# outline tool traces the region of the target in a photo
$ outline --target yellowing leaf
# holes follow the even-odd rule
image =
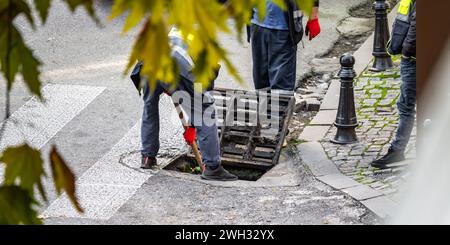
[[[74,11],[79,7],[83,7],[94,21],[99,25],[100,25],[100,21],[96,15],[94,7],[93,0],[64,0],[62,1],[66,2],[69,7],[72,11]],[[39,1],[41,0],[37,0],[35,1]]]
[[[295,1],[299,7],[301,9],[309,16],[313,10],[314,2],[313,0],[295,0]]]
[[[60,195],[62,194],[62,191],[65,191],[67,195],[78,212],[82,213],[84,212],[80,205],[76,196],[75,176],[74,175],[65,162],[58,152],[54,145],[50,153],[50,157],[53,179],[57,193]]]
[[[151,88],[159,80],[175,85],[177,81],[176,63],[171,60],[171,51],[168,42],[167,35],[171,26],[175,24],[181,32],[185,42],[189,44],[189,53],[195,63],[194,75],[198,81],[204,85],[209,84],[214,77],[216,67],[220,63],[224,63],[230,73],[238,82],[244,83],[225,50],[234,48],[232,47],[222,47],[219,43],[219,32],[229,33],[230,27],[234,27],[234,31],[238,34],[238,39],[241,40],[242,31],[245,25],[250,23],[252,16],[252,10],[255,8],[259,9],[260,16],[265,14],[266,0],[230,0],[226,1],[196,0],[173,0],[169,1],[151,0],[115,0],[110,19],[127,14],[127,19],[124,26],[125,32],[135,27],[144,19],[145,24],[136,41],[125,73],[139,60],[144,62],[144,67],[141,74],[150,81]],[[301,7],[308,8],[312,6],[313,0],[295,0]],[[285,0],[274,0],[274,2],[286,10]],[[188,40],[188,36],[193,36],[194,40]],[[234,25],[230,25],[230,20],[234,20]],[[311,12],[307,8],[306,12]]]
[[[134,9],[134,11],[132,11],[126,20],[123,30],[124,33],[128,32],[129,30],[133,28],[140,23],[144,19],[145,15],[145,9],[141,2],[139,1],[129,1],[132,5]]]

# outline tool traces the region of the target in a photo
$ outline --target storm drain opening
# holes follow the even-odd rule
[[[218,135],[220,142],[221,161],[224,167],[232,173],[236,175],[242,180],[256,181],[260,178],[268,171],[278,164],[290,121],[292,117],[295,100],[293,96],[286,95],[264,91],[249,91],[220,89],[216,89],[210,93],[214,99],[219,130]],[[192,153],[179,157],[170,163],[165,169],[195,174],[200,174],[200,170]]]
[[[186,154],[178,157],[171,161],[163,170],[173,171],[191,174],[196,175],[201,175],[201,170],[193,156],[187,155]],[[265,170],[264,169],[250,168],[240,166],[236,166],[236,165],[225,160],[222,160],[222,164],[226,170],[238,176],[239,180],[252,181],[256,181],[262,177],[269,169]]]

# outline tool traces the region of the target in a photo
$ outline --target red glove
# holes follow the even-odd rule
[[[310,41],[319,35],[321,31],[321,27],[320,26],[318,18],[313,20],[309,20],[306,27],[306,35],[310,37],[309,38]]]
[[[196,139],[196,129],[193,127],[187,127],[186,126],[185,131],[183,136],[186,142],[190,145],[192,145]]]

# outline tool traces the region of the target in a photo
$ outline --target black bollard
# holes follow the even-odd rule
[[[339,75],[341,82],[340,97],[338,110],[336,120],[334,125],[337,127],[337,133],[334,139],[330,140],[334,143],[341,144],[348,144],[357,143],[358,139],[356,135],[356,130],[355,130],[358,125],[355,106],[354,95],[354,78],[356,77],[356,73],[354,69],[355,62],[355,58],[351,54],[347,53],[340,58],[341,68]]]
[[[389,28],[388,24],[387,11],[391,5],[384,0],[376,0],[374,4],[374,8],[376,12],[376,22],[374,40],[374,44],[373,55],[375,58],[373,66],[370,70],[376,72],[384,71],[393,68],[393,63],[391,57],[387,51],[387,44],[390,38]]]

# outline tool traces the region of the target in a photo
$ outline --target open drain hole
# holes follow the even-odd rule
[[[264,170],[262,169],[240,166],[236,166],[236,164],[225,159],[222,159],[222,164],[226,170],[233,174],[237,175],[240,180],[251,181],[256,181],[262,177],[269,169]],[[196,175],[200,175],[201,171],[195,159],[189,156],[185,155],[181,155],[170,162],[167,166],[163,168],[164,170],[173,171],[192,174]]]

